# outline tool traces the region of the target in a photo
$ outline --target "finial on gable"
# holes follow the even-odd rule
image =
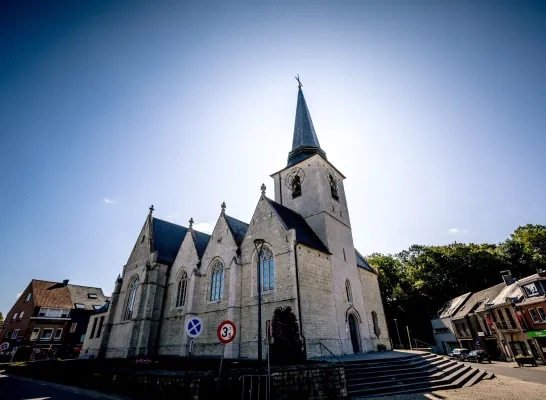
[[[221,215],[225,215],[226,203],[224,202],[222,202],[221,207]]]
[[[261,189],[262,196],[265,196],[266,189],[266,185],[263,183],[262,182]]]
[[[154,206],[152,204],[149,208],[149,215],[151,216],[153,214],[154,210]]]
[[[189,227],[192,228],[193,226],[194,221],[193,218],[190,218],[189,223]]]

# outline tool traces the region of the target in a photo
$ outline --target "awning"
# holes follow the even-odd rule
[[[542,338],[542,337],[546,338],[546,330],[541,330],[539,331],[528,331],[527,333],[528,337],[535,338]]]

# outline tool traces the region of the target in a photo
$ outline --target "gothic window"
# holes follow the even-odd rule
[[[211,280],[210,301],[216,301],[220,300],[223,296],[224,267],[221,261],[217,261],[212,269]]]
[[[330,184],[331,189],[331,193],[332,197],[336,200],[339,200],[338,187],[338,183],[333,173],[331,171],[328,175],[328,179]]]
[[[128,320],[132,318],[135,303],[137,288],[138,290],[139,281],[138,276],[135,275],[129,283],[127,293],[127,298],[125,310],[124,315],[124,320]]]
[[[262,292],[274,290],[275,278],[275,271],[274,260],[272,251],[268,248],[263,248],[260,255],[260,268],[262,288]]]
[[[346,285],[346,289],[347,301],[349,303],[353,303],[352,292],[351,293],[351,288],[349,280],[346,280],[345,287]]]
[[[175,307],[181,307],[185,305],[185,299],[186,297],[188,278],[186,270],[182,270],[175,284]]]
[[[381,331],[379,326],[377,313],[374,311],[372,311],[372,318],[374,330],[375,335],[379,338]]]

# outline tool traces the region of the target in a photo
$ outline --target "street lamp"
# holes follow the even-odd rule
[[[399,342],[399,348],[401,348],[401,339],[397,323],[397,319],[395,318],[394,320],[396,327],[397,332],[399,341],[398,344]]]
[[[257,254],[257,278],[258,310],[258,366],[261,367],[262,361],[262,345],[261,314],[261,302],[262,304],[261,293],[262,289],[261,284],[261,270],[260,266],[261,256],[262,251],[265,240],[263,239],[255,239],[254,243]]]

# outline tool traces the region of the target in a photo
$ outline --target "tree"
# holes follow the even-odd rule
[[[282,365],[295,364],[305,361],[305,356],[302,341],[300,336],[298,323],[295,315],[289,305],[285,307],[278,307],[274,312],[272,323],[272,329],[273,343],[270,349],[271,364]]]
[[[3,315],[1,311],[0,313],[0,326],[2,326],[3,322]]]

